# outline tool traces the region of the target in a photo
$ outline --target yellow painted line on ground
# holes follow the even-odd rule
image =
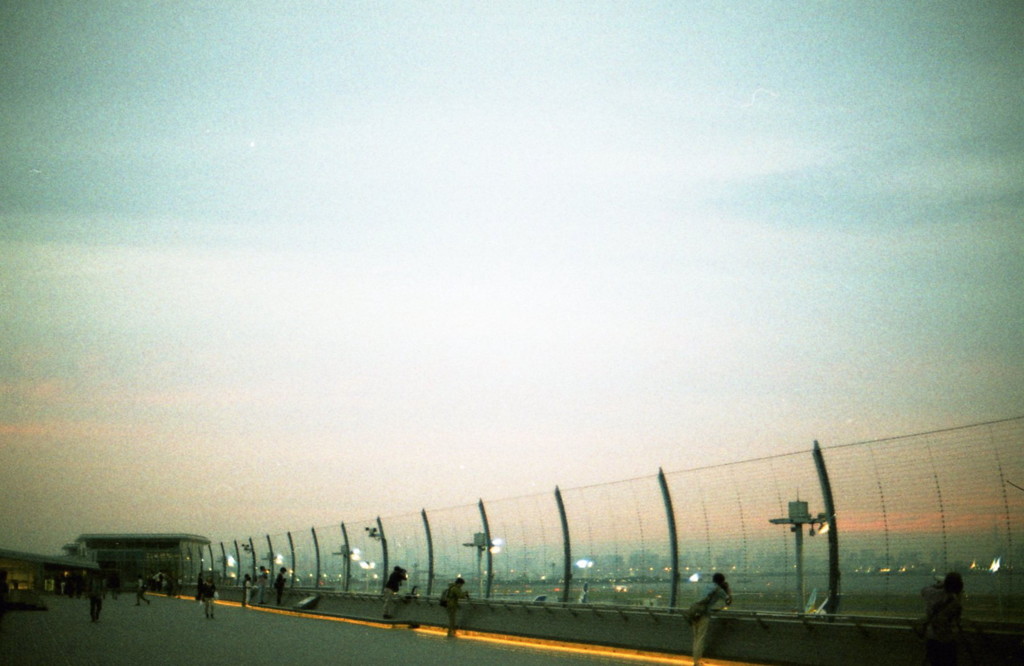
[[[492,633],[459,629],[458,638],[501,644],[522,646],[534,649],[620,658],[639,662],[685,665],[694,663],[689,656],[571,642]],[[402,629],[441,636],[446,636],[448,630],[443,626],[420,625],[413,626],[408,623],[394,623],[343,617],[296,611],[259,605],[242,606],[239,602],[218,600],[214,603],[220,605],[231,606],[287,616],[338,622],[383,629]],[[709,666],[759,666],[743,662],[723,661],[705,658],[703,662]],[[174,597],[179,599],[190,600],[185,597]]]

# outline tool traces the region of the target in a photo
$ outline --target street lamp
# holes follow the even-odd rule
[[[798,501],[789,501],[788,508],[789,517],[772,519],[768,522],[775,524],[791,524],[791,530],[795,535],[796,551],[797,605],[798,613],[804,606],[805,592],[803,570],[803,525],[810,524],[809,535],[813,537],[817,533],[823,533],[829,531],[826,513],[820,513],[815,517],[811,517],[808,511],[808,502]]]

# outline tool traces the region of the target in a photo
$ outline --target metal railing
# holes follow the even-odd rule
[[[669,608],[689,605],[701,581],[717,570],[725,573],[733,588],[737,610],[914,617],[921,613],[920,589],[951,569],[964,574],[971,618],[1019,622],[1024,616],[1024,596],[1017,572],[1024,555],[1024,417],[927,433],[830,447],[814,446],[803,452],[597,485],[407,514],[215,542],[203,553],[183,553],[187,570],[214,569],[228,585],[264,565],[273,572],[286,568],[289,587],[364,593],[379,593],[391,567],[403,566],[421,595],[435,594],[440,583],[462,575],[478,598],[643,606]]]

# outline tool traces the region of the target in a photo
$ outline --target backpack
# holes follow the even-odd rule
[[[439,606],[443,607],[447,607],[448,603],[450,588],[452,586],[447,586],[441,594],[439,598]]]

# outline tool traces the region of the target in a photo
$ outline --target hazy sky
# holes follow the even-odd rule
[[[1020,2],[373,2],[0,2],[0,547],[49,552],[83,532],[168,531],[235,537],[516,496],[799,450],[1021,415],[1024,411],[1024,14]]]

